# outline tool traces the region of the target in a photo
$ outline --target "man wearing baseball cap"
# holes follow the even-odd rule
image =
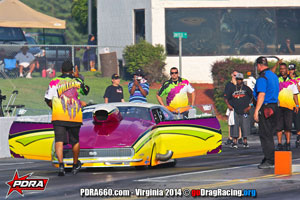
[[[262,161],[258,166],[259,169],[263,169],[270,168],[274,167],[274,150],[275,150],[273,137],[274,127],[276,123],[276,114],[278,109],[277,102],[278,104],[279,85],[279,81],[277,75],[270,70],[268,66],[268,62],[266,57],[261,56],[256,59],[255,64],[259,72],[259,77],[256,82],[253,92],[253,94],[257,102],[254,113],[254,120],[259,123],[259,134],[264,157]]]
[[[297,133],[296,148],[300,147],[300,112],[298,111],[293,113],[293,119]],[[296,64],[292,63],[290,63],[288,67],[289,71],[290,78],[296,80],[297,84],[297,87],[299,91],[300,89],[299,83],[300,79],[300,75],[299,77],[296,73]],[[298,104],[298,108],[296,104],[295,110],[297,111],[299,109],[299,105]],[[300,97],[298,94],[298,102],[300,102]]]
[[[128,90],[130,94],[129,102],[146,103],[147,103],[147,99],[146,96],[148,95],[149,91],[149,85],[147,81],[144,77],[144,74],[142,70],[140,69],[138,69],[133,75],[133,79],[128,85]]]
[[[288,65],[289,75],[291,79],[296,79],[298,77],[296,73],[296,64],[291,63]]]
[[[228,101],[232,102],[232,108],[234,111],[234,120],[235,124],[230,127],[231,132],[230,134],[233,139],[232,149],[233,148],[238,148],[237,143],[237,139],[239,135],[239,129],[241,128],[242,132],[243,142],[243,146],[244,148],[248,148],[249,146],[247,142],[247,137],[250,133],[250,119],[249,112],[251,108],[250,103],[251,105],[252,99],[252,90],[247,86],[243,84],[243,79],[244,77],[242,73],[237,73],[235,78],[236,78],[237,83],[235,87],[231,87],[226,93],[226,97],[228,98]]]
[[[120,84],[120,79],[119,75],[115,73],[115,74],[112,75],[112,85],[108,86],[106,89],[104,96],[103,96],[105,103],[120,102],[124,102],[123,91],[122,85],[121,87]]]

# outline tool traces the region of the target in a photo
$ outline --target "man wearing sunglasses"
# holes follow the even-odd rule
[[[163,83],[162,87],[159,90],[156,96],[158,101],[161,105],[165,106],[164,101],[163,103],[162,96],[163,96],[167,95],[166,100],[167,107],[170,111],[174,112],[178,112],[179,107],[180,108],[184,108],[189,106],[189,103],[187,93],[189,93],[192,95],[192,99],[191,106],[194,106],[195,98],[195,91],[194,89],[189,82],[189,81],[183,78],[179,77],[178,73],[178,69],[176,67],[172,67],[170,71],[170,74],[171,78]]]

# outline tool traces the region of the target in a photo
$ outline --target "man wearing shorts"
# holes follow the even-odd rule
[[[21,49],[21,53],[20,51],[15,57],[16,60],[18,64],[19,69],[19,73],[20,73],[19,77],[24,77],[23,73],[23,69],[29,67],[29,71],[26,77],[27,78],[31,79],[32,78],[31,75],[34,69],[35,69],[35,65],[34,60],[35,62],[35,57],[30,53],[28,52],[29,48],[27,46],[23,46]]]
[[[69,139],[68,143],[72,144],[73,156],[73,167],[72,172],[75,176],[78,172],[81,167],[81,163],[78,159],[80,149],[79,142],[79,134],[80,128],[82,124],[82,112],[81,108],[86,105],[82,100],[81,102],[78,94],[87,95],[89,91],[89,87],[85,85],[82,79],[78,78],[73,75],[73,64],[69,61],[65,61],[62,65],[62,75],[51,80],[49,87],[45,95],[45,100],[47,104],[52,110],[52,123],[54,128],[55,138],[55,149],[56,153],[59,163],[59,169],[58,176],[64,176],[65,174],[63,159],[63,144],[68,133]]]
[[[230,130],[232,130],[230,134],[233,139],[232,149],[233,148],[238,148],[237,143],[237,139],[239,136],[239,129],[240,127],[242,131],[243,143],[243,147],[245,148],[249,148],[249,146],[247,142],[247,137],[250,133],[250,119],[249,112],[251,107],[250,104],[251,104],[253,95],[252,94],[252,90],[247,86],[243,84],[243,78],[244,78],[242,73],[238,73],[237,72],[236,77],[237,84],[233,87],[226,91],[226,96],[228,99],[228,101],[232,102],[232,106],[234,111],[234,118],[235,124],[231,126]]]
[[[278,78],[279,80],[279,89],[280,89],[278,98],[279,102],[279,107],[277,115],[277,132],[278,144],[277,149],[278,151],[285,150],[290,151],[291,148],[290,145],[291,132],[293,119],[293,112],[294,108],[297,114],[299,108],[298,99],[297,94],[298,96],[297,81],[295,80],[290,78],[288,74],[288,69],[286,64],[281,62],[280,67],[280,74]],[[282,146],[282,132],[283,130],[286,137],[286,144]]]

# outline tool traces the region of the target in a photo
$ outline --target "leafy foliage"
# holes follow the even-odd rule
[[[227,58],[226,60],[220,61],[215,62],[212,67],[212,74],[214,85],[214,96],[215,104],[217,109],[221,114],[225,114],[227,107],[224,101],[224,92],[225,86],[231,79],[231,73],[235,70],[239,72],[244,74],[244,78],[247,72],[255,73],[254,72],[254,70],[253,63],[250,63],[242,59],[231,58]]]
[[[54,33],[60,33],[64,32],[65,36],[66,36],[67,44],[85,44],[87,43],[87,39],[86,28],[85,28],[78,22],[77,21],[77,17],[71,15],[71,13],[73,2],[72,0],[46,0],[48,1],[40,0],[20,0],[28,6],[37,11],[45,14],[51,16],[61,19],[66,20],[66,30],[50,29],[45,29],[45,32]],[[42,29],[26,29],[26,32],[42,32]],[[93,15],[93,22],[97,23],[96,22],[96,15]],[[93,28],[96,33],[96,28],[94,28],[95,26]],[[79,0],[82,1],[87,1],[85,0]]]
[[[165,78],[163,74],[164,70],[166,55],[165,51],[163,46],[159,44],[154,46],[144,40],[142,40],[138,43],[133,45],[126,46],[124,50],[124,56],[127,68],[127,71],[131,74],[133,74],[137,69],[141,69],[144,71],[147,78],[150,83],[152,82],[161,81]]]
[[[252,72],[250,73],[254,74],[254,67],[253,62],[247,62],[247,61],[243,59],[233,58],[229,58],[224,60],[215,62],[212,66],[212,73],[214,85],[214,98],[216,107],[219,113],[224,114],[225,114],[227,107],[226,103],[225,105],[223,94],[224,95],[225,84],[231,80],[231,73],[235,70],[241,73],[243,73],[244,77],[247,78],[247,72]],[[288,65],[291,63],[296,64],[297,68],[296,72],[300,70],[300,62],[299,60],[295,60],[285,61],[286,60],[282,61],[284,62]],[[274,60],[268,60],[269,68],[273,67],[276,63]],[[279,71],[279,67],[277,67],[276,72],[278,75]],[[299,73],[298,76],[300,75]]]
[[[88,11],[88,0],[75,0],[72,2],[72,6],[71,13],[72,17],[79,23],[79,31],[86,34],[87,33]],[[92,22],[92,27],[97,27],[97,20],[95,20],[97,15],[97,11],[95,3],[97,1],[92,1],[92,16],[94,16]],[[92,30],[94,34],[95,36],[97,31],[97,30]]]

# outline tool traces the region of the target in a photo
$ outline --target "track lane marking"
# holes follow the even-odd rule
[[[0,166],[16,165],[17,164],[18,165],[22,164],[20,165],[27,164],[36,163],[34,162],[23,162],[21,163],[8,163],[2,164],[4,163],[0,164]]]
[[[142,179],[134,180],[135,181],[148,182],[152,181],[155,182],[155,180],[163,179],[168,178],[176,177],[181,176],[191,175],[207,173],[212,172],[222,171],[226,170],[235,169],[239,169],[253,166],[257,166],[259,164],[249,164],[251,165],[246,165],[242,166],[232,167],[222,168],[210,170],[200,171],[184,173],[180,174],[176,174],[172,175],[162,176],[151,178]],[[297,161],[300,160],[300,158],[296,159],[293,159],[293,161]]]

